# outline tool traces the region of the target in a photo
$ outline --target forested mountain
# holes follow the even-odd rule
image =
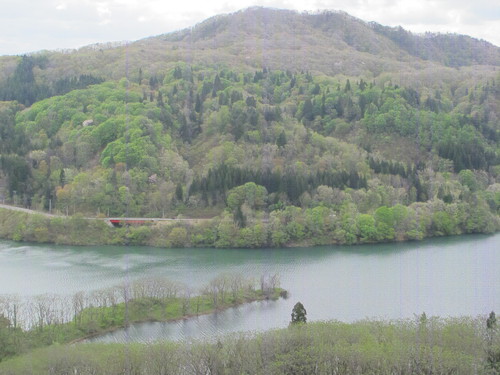
[[[265,67],[282,70],[319,72],[330,75],[341,74],[352,76],[376,77],[383,73],[396,73],[409,84],[416,73],[421,78],[426,75],[431,75],[431,82],[437,78],[456,74],[456,70],[442,67],[462,67],[461,71],[476,75],[480,73],[475,69],[464,68],[476,65],[498,66],[500,59],[499,47],[462,35],[435,34],[415,35],[401,28],[392,28],[360,20],[341,12],[324,12],[316,14],[299,13],[292,11],[261,8],[250,8],[236,13],[213,17],[189,29],[132,42],[128,44],[121,43],[98,44],[79,49],[56,52],[42,51],[32,56],[37,60],[34,74],[38,84],[46,84],[52,91],[59,79],[76,79],[82,75],[90,75],[105,79],[119,79],[125,76],[127,67],[131,78],[139,79],[139,68],[145,78],[173,67],[177,61],[231,68],[249,72]],[[4,83],[6,79],[14,73],[19,62],[19,56],[0,56],[0,81]]]
[[[115,47],[96,46],[68,52],[41,52],[30,56],[1,58],[0,68],[0,158],[5,199],[39,209],[53,208],[65,213],[143,216],[174,216],[180,214],[198,217],[219,215],[212,225],[202,230],[186,228],[178,244],[229,246],[275,246],[298,243],[347,243],[418,239],[426,236],[495,231],[500,228],[499,106],[500,102],[500,49],[486,42],[459,35],[414,35],[403,30],[364,22],[342,13],[301,14],[289,11],[253,8],[233,14],[215,17],[190,29]]]

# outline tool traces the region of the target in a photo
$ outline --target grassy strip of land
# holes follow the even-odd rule
[[[135,323],[150,321],[173,321],[211,313],[250,302],[286,297],[287,292],[279,287],[279,281],[276,275],[260,278],[260,290],[255,287],[256,282],[237,275],[227,275],[218,276],[202,289],[196,292],[182,285],[163,279],[146,279],[134,281],[129,285],[115,287],[87,293],[80,292],[70,297],[47,295],[36,296],[26,302],[11,296],[0,296],[0,360],[28,352],[34,349],[55,344],[66,344],[80,341],[125,327]]]
[[[121,374],[270,374],[274,375],[289,374],[347,375],[354,374],[442,375],[446,374],[463,375],[494,375],[500,372],[500,333],[497,327],[487,328],[484,318],[432,318],[392,321],[362,321],[350,324],[339,322],[321,322],[293,325],[288,328],[250,335],[246,334],[237,334],[214,341],[203,341],[191,343],[117,344],[84,344],[69,346],[52,346],[0,363],[0,374]]]
[[[106,332],[110,332],[136,323],[147,322],[165,322],[186,319],[196,316],[209,314],[247,303],[266,300],[276,300],[288,293],[279,287],[268,291],[244,289],[239,290],[236,295],[229,295],[223,300],[214,301],[214,297],[209,295],[199,295],[191,297],[179,297],[162,299],[149,297],[130,300],[127,304],[121,303],[115,306],[88,308],[75,318],[80,336],[77,341],[93,336],[98,336]],[[76,324],[67,323],[71,326]]]

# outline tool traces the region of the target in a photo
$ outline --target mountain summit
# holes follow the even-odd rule
[[[389,27],[363,21],[342,12],[326,11],[315,13],[300,13],[295,11],[253,7],[230,14],[215,16],[187,29],[144,39],[126,44],[98,44],[67,52],[41,51],[35,55],[47,57],[50,63],[43,65],[38,78],[43,81],[88,74],[98,75],[106,79],[118,79],[130,72],[141,68],[152,73],[171,67],[178,61],[194,64],[237,67],[249,71],[266,67],[285,70],[319,72],[330,75],[341,74],[352,76],[376,77],[385,72],[412,73],[429,69],[435,70],[444,67],[460,68],[479,65],[500,66],[500,49],[492,44],[463,35],[426,33],[418,36],[399,27]],[[18,58],[13,56],[0,57],[0,81],[13,71]]]
[[[415,35],[399,27],[391,28],[375,23],[368,23],[342,12],[325,11],[317,13],[299,13],[295,11],[253,7],[232,14],[217,16],[204,21],[193,28],[166,35],[164,39],[170,41],[205,50],[221,50],[229,55],[237,55],[245,61],[263,66],[277,64],[288,66],[292,69],[313,69],[331,73],[341,72],[353,74],[355,70],[367,69],[361,65],[368,64],[373,67],[388,61],[406,63],[412,62],[417,58],[455,67],[473,65],[500,65],[500,49],[487,42],[477,40],[468,36],[451,34],[435,34]],[[320,65],[319,60],[325,61]]]

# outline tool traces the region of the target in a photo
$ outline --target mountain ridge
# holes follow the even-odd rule
[[[49,60],[48,64],[35,73],[39,81],[48,82],[64,77],[72,77],[84,74],[98,75],[105,79],[119,79],[127,75],[126,64],[129,73],[135,74],[141,68],[151,74],[171,67],[178,61],[216,66],[238,66],[248,71],[265,67],[295,71],[311,71],[331,75],[340,74],[351,76],[377,77],[386,72],[396,72],[414,74],[430,69],[469,69],[475,66],[500,66],[500,47],[467,36],[451,34],[426,34],[422,36],[407,31],[400,27],[390,27],[371,22],[366,22],[341,11],[325,11],[317,13],[300,13],[295,11],[257,7],[252,7],[233,13],[215,16],[183,30],[142,39],[122,45],[115,43],[92,45],[67,52],[41,51],[31,55],[36,56],[46,56]],[[12,74],[20,57],[3,55],[0,59],[0,83]]]

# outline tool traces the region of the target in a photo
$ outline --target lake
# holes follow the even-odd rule
[[[272,249],[163,249],[144,247],[84,247],[26,244],[0,240],[0,294],[17,294],[24,297],[45,293],[72,294],[81,290],[93,290],[124,283],[147,276],[159,276],[184,283],[194,288],[200,287],[221,273],[239,273],[248,277],[259,278],[262,274],[279,273],[282,287],[289,291],[289,299],[283,300],[250,303],[215,314],[172,323],[143,323],[94,339],[107,342],[148,341],[162,339],[181,340],[193,338],[212,338],[222,334],[243,331],[256,331],[286,327],[294,304],[300,300],[306,308],[308,320],[337,320],[349,322],[366,318],[389,319],[410,318],[425,311],[427,315],[453,316],[486,314],[493,310],[500,312],[500,234],[490,236],[474,235],[432,239],[416,242],[353,246],[330,246],[310,248]]]

